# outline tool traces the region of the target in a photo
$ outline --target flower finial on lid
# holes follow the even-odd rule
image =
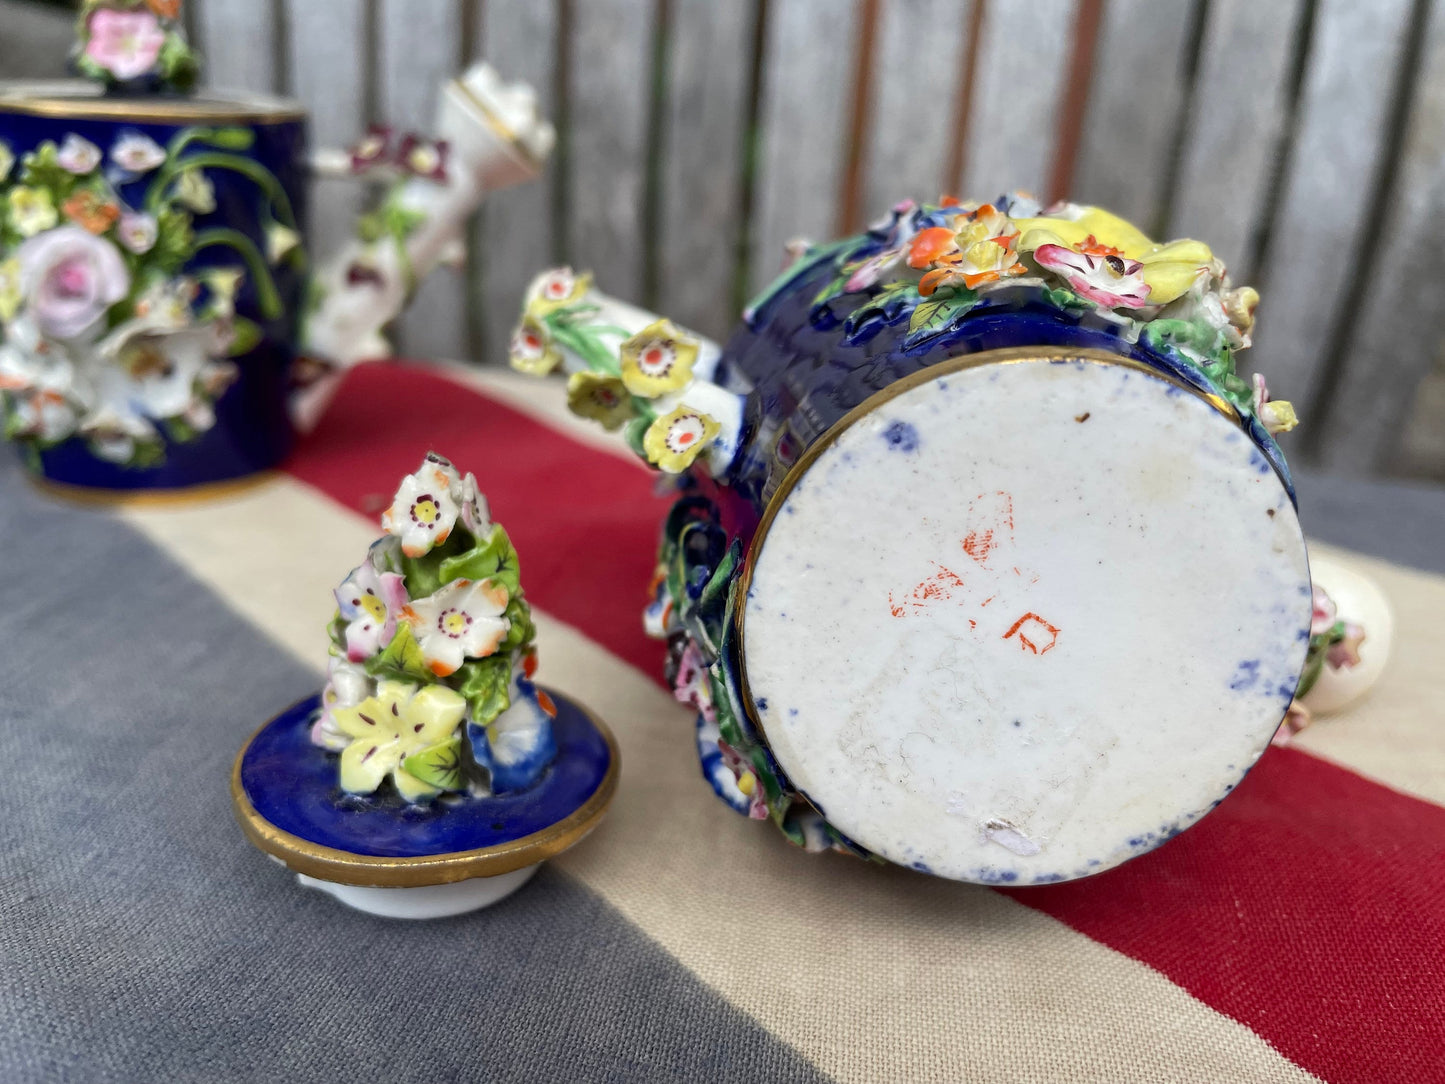
[[[108,91],[186,94],[195,88],[199,73],[199,57],[189,44],[182,19],[182,0],[84,0],[76,25],[76,42],[72,52],[72,65],[81,74],[102,84]]]

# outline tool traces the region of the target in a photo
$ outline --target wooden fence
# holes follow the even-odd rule
[[[724,335],[746,295],[777,271],[786,239],[852,231],[904,196],[931,198],[944,191],[985,199],[1009,187],[1106,204],[1162,238],[1191,235],[1210,242],[1239,282],[1254,283],[1264,296],[1254,348],[1242,360],[1297,406],[1306,425],[1286,440],[1290,455],[1338,472],[1445,475],[1445,252],[1445,0],[274,0],[192,0],[190,16],[214,85],[291,93],[311,108],[315,143],[350,143],[370,121],[426,128],[438,82],[476,56],[534,84],[560,131],[559,149],[541,183],[493,196],[478,223],[465,275],[435,276],[399,329],[403,351],[499,361],[527,278],[555,261],[595,269],[601,286],[713,335]],[[344,234],[360,197],[343,182],[324,181],[313,201],[313,231],[322,251]]]

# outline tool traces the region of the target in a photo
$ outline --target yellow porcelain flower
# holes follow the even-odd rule
[[[691,465],[705,446],[715,439],[720,431],[719,423],[709,415],[683,404],[666,415],[658,417],[649,427],[643,437],[643,447],[649,461],[666,473],[680,474]]]
[[[621,378],[628,391],[647,398],[654,398],[683,388],[691,381],[693,368],[699,352],[699,341],[683,334],[667,319],[659,319],[620,344]]]
[[[1149,286],[1148,303],[1152,305],[1166,304],[1182,296],[1202,274],[1207,274],[1214,259],[1211,249],[1204,243],[1192,240],[1178,240],[1158,245],[1130,222],[1099,208],[1085,207],[1077,218],[1050,216],[1014,220],[1021,234],[1017,250],[1030,253],[1042,245],[1055,244],[1081,251],[1091,242],[1117,250],[1118,255],[1141,263],[1143,282]]]
[[[20,267],[18,257],[12,257],[8,260],[0,261],[0,321],[8,322],[14,318],[20,306],[22,299]]]
[[[556,347],[546,326],[528,314],[514,332],[509,343],[509,360],[512,368],[531,375],[542,376],[549,374],[562,363],[562,355]]]
[[[545,315],[558,309],[581,301],[591,289],[593,280],[591,273],[576,275],[569,266],[546,271],[533,280],[527,291],[525,310],[528,315],[538,317]]]
[[[467,703],[460,694],[440,683],[421,688],[401,682],[381,681],[374,695],[351,707],[332,707],[331,718],[336,729],[351,739],[340,758],[340,784],[348,793],[367,794],[374,792],[389,773],[402,798],[413,802],[440,794],[440,789],[417,778],[406,769],[403,762],[414,755],[427,753],[449,741],[465,713]]]
[[[59,222],[58,213],[49,190],[17,185],[9,194],[9,205],[10,219],[16,230],[24,237],[29,237],[54,227]]]
[[[567,387],[569,408],[578,415],[599,421],[607,430],[615,430],[629,420],[634,413],[630,394],[620,378],[607,374],[585,371],[574,373],[569,377]]]

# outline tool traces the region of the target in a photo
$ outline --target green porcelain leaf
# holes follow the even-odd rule
[[[484,659],[466,661],[453,677],[460,680],[453,686],[468,702],[472,722],[482,726],[488,725],[510,706],[511,653],[499,653]]]
[[[454,734],[451,738],[406,757],[401,764],[405,771],[427,785],[444,790],[461,790],[464,785],[461,748],[462,740],[460,734]]]
[[[487,539],[466,553],[443,559],[437,569],[443,582],[461,578],[477,581],[489,579],[506,587],[510,596],[520,591],[520,573],[518,556],[505,531],[500,525],[495,525]]]
[[[504,615],[509,622],[509,631],[501,646],[501,652],[510,653],[529,644],[535,637],[536,629],[530,613],[530,608],[522,596],[518,595],[510,599]]]
[[[942,296],[942,292],[927,300],[920,302],[915,308],[909,324],[909,339],[916,339],[943,330],[950,322],[966,313],[979,300],[975,291],[965,290],[957,293],[952,292]]]
[[[255,322],[243,317],[235,317],[233,323],[233,336],[232,341],[227,351],[227,356],[236,357],[249,353],[260,343],[263,337],[263,331]]]
[[[378,654],[364,663],[368,673],[379,678],[387,678],[412,682],[432,683],[437,679],[427,666],[422,652],[409,625],[403,622],[398,625],[397,631],[390,643]]]

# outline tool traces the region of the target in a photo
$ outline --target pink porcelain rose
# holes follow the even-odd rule
[[[130,288],[130,277],[120,254],[113,244],[76,226],[64,226],[35,235],[20,246],[18,252],[21,292],[29,312],[44,336],[60,339],[74,338],[93,326],[110,306],[123,299]]]
[[[146,10],[124,12],[101,7],[92,14],[87,25],[89,36],[84,55],[119,80],[125,81],[144,75],[154,67],[165,40],[165,35],[155,15]]]

